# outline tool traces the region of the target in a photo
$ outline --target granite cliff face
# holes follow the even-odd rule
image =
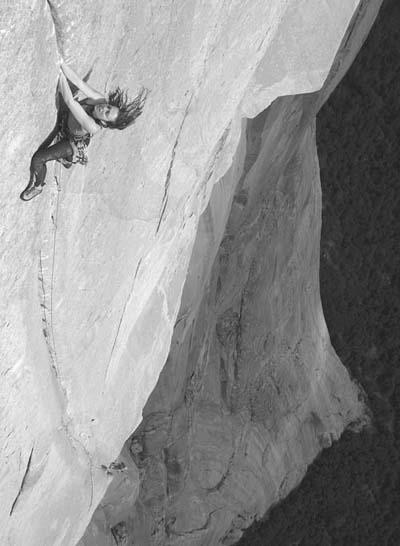
[[[2,462],[1,543],[13,545],[76,545],[112,479],[103,469],[116,459],[130,433],[144,420],[122,452],[129,470],[115,479],[84,538],[84,544],[124,543],[126,532],[141,544],[232,544],[248,524],[296,485],[317,452],[336,438],[349,423],[361,420],[364,410],[359,393],[332,350],[319,299],[318,276],[320,195],[311,106],[296,98],[278,100],[265,114],[257,117],[277,96],[310,92],[322,86],[358,1],[249,2],[152,2],[140,4],[123,2],[26,2],[22,7],[0,7],[2,30],[1,62],[7,73],[1,88],[6,131],[2,134],[3,163],[2,282]],[[17,195],[26,183],[29,156],[50,130],[55,119],[54,98],[57,50],[83,74],[91,71],[91,84],[104,90],[118,84],[135,90],[142,84],[151,90],[144,113],[133,129],[120,134],[105,133],[92,143],[90,167],[69,172],[51,166],[45,193],[30,204],[20,203]]]
[[[167,363],[143,413],[143,421],[125,446],[121,458],[129,467],[132,459],[139,470],[140,488],[136,492],[137,474],[132,485],[130,475],[117,477],[98,508],[81,544],[88,546],[113,544],[111,538],[126,536],[136,545],[229,545],[237,542],[242,532],[297,485],[315,456],[339,437],[344,427],[350,424],[357,429],[363,422],[363,407],[355,387],[331,346],[321,306],[319,292],[319,246],[321,223],[321,195],[314,123],[316,113],[347,70],[373,22],[379,6],[363,2],[352,20],[325,85],[319,93],[279,99],[255,118],[243,122],[240,142],[229,171],[214,188],[207,208],[201,217]],[[232,199],[228,190],[233,184],[236,189]]]
[[[400,388],[398,358],[400,347],[398,328],[400,317],[400,285],[397,273],[400,268],[400,256],[397,251],[400,229],[400,206],[398,177],[400,152],[399,81],[400,4],[395,0],[385,0],[364,45],[343,79],[317,114],[317,144],[322,186],[322,219],[320,281],[323,307],[333,346],[344,364],[365,390],[371,412],[371,425],[360,432],[346,431],[331,448],[322,452],[313,463],[299,486],[269,512],[268,517],[248,530],[238,544],[242,546],[293,545],[319,546],[323,544],[376,546],[382,544],[400,544],[400,499],[398,492],[400,473]]]

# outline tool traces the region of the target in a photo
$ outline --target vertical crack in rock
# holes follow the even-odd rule
[[[92,506],[94,488],[92,468],[93,464],[92,457],[82,442],[71,433],[69,425],[66,419],[68,416],[68,397],[67,392],[63,385],[60,373],[54,331],[54,318],[53,314],[54,304],[54,291],[55,269],[57,251],[57,232],[58,222],[61,167],[56,165],[54,177],[56,184],[56,197],[51,200],[50,207],[51,212],[50,217],[52,228],[42,234],[42,249],[39,250],[39,299],[42,312],[42,321],[43,325],[42,330],[50,358],[52,368],[54,372],[59,393],[62,413],[61,425],[73,448],[76,449],[76,443],[80,446],[89,462],[89,468],[91,483],[91,490],[89,508]],[[48,261],[47,267],[43,264],[46,258]]]
[[[41,300],[43,329],[42,330],[51,360],[51,364],[56,376],[60,388],[63,392],[63,398],[67,397],[60,381],[57,360],[57,354],[54,334],[53,321],[53,301],[54,281],[55,261],[56,251],[57,229],[59,202],[59,185],[58,178],[55,174],[57,189],[57,194],[55,212],[51,214],[51,219],[53,226],[52,241],[50,242],[51,252],[50,277],[47,290],[44,275],[46,269],[43,264],[43,253],[41,248],[39,251],[39,295]]]
[[[137,276],[142,262],[142,257],[138,263],[133,280],[132,285],[127,298],[124,305],[117,328],[110,354],[109,361],[106,368],[103,384],[104,386],[108,378],[108,375],[112,360],[113,355],[118,339],[121,328],[122,323],[126,312],[127,307],[133,293]]]
[[[23,490],[25,483],[30,467],[34,448],[32,447],[30,454],[25,471],[19,490],[15,499],[11,507],[11,509],[9,515],[11,516],[20,497],[23,491]]]
[[[58,379],[58,374],[56,362],[56,357],[54,348],[52,342],[50,338],[51,333],[50,319],[48,315],[50,311],[49,307],[47,303],[47,297],[45,288],[44,283],[44,277],[43,254],[41,248],[39,251],[39,273],[38,277],[39,283],[39,293],[40,305],[42,309],[42,331],[47,347],[50,357],[51,361],[51,365],[56,376]]]
[[[184,115],[178,131],[178,132],[172,151],[171,158],[164,185],[164,193],[161,206],[160,215],[158,223],[156,230],[156,235],[160,228],[165,212],[168,201],[168,197],[170,181],[173,165],[175,160],[176,152],[177,147],[182,130],[193,98],[193,92],[185,109]]]
[[[62,25],[57,13],[57,11],[53,4],[52,4],[50,0],[46,0],[48,5],[51,17],[53,21],[54,28],[57,47],[57,50],[60,51],[59,37],[60,33],[60,29]]]
[[[202,193],[214,174],[216,165],[218,164],[222,150],[223,150],[232,126],[232,122],[230,121],[224,130],[216,145],[212,154],[211,160],[205,170],[205,174],[206,173],[202,182],[199,186],[198,194]]]

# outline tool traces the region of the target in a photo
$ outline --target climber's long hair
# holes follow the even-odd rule
[[[141,115],[147,96],[149,90],[142,88],[139,94],[130,102],[128,98],[127,92],[118,87],[109,93],[108,100],[109,104],[118,108],[119,110],[119,114],[115,122],[107,122],[107,128],[122,130],[133,124],[137,118]]]

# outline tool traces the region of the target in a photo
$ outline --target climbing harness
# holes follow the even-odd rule
[[[58,142],[65,139],[69,141],[73,149],[73,157],[71,161],[63,158],[58,160],[65,168],[69,168],[74,164],[79,164],[86,166],[88,162],[88,158],[87,149],[90,143],[91,137],[89,133],[82,135],[76,135],[71,133],[68,127],[69,110],[61,111],[58,126],[58,133],[54,142]]]

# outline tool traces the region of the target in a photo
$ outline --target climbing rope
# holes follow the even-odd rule
[[[48,245],[50,252],[46,255],[50,263],[48,268],[43,267],[43,255],[40,249],[39,262],[40,273],[39,278],[41,282],[43,317],[44,326],[43,331],[46,342],[52,363],[52,367],[56,376],[58,385],[62,391],[64,400],[67,401],[67,396],[62,386],[61,379],[59,376],[57,351],[54,330],[54,297],[55,267],[57,252],[57,239],[59,208],[60,200],[62,166],[57,163],[54,169],[54,177],[56,189],[55,200],[51,203],[50,210],[54,210],[51,214],[51,224],[53,225],[52,236],[44,237],[43,242]],[[93,470],[93,462],[90,454],[82,443],[77,439],[72,437],[68,430],[67,426],[64,422],[65,431],[71,442],[80,444],[89,461],[89,466],[91,486],[89,508],[92,508],[94,493]],[[50,279],[45,280],[44,273],[48,269]]]

